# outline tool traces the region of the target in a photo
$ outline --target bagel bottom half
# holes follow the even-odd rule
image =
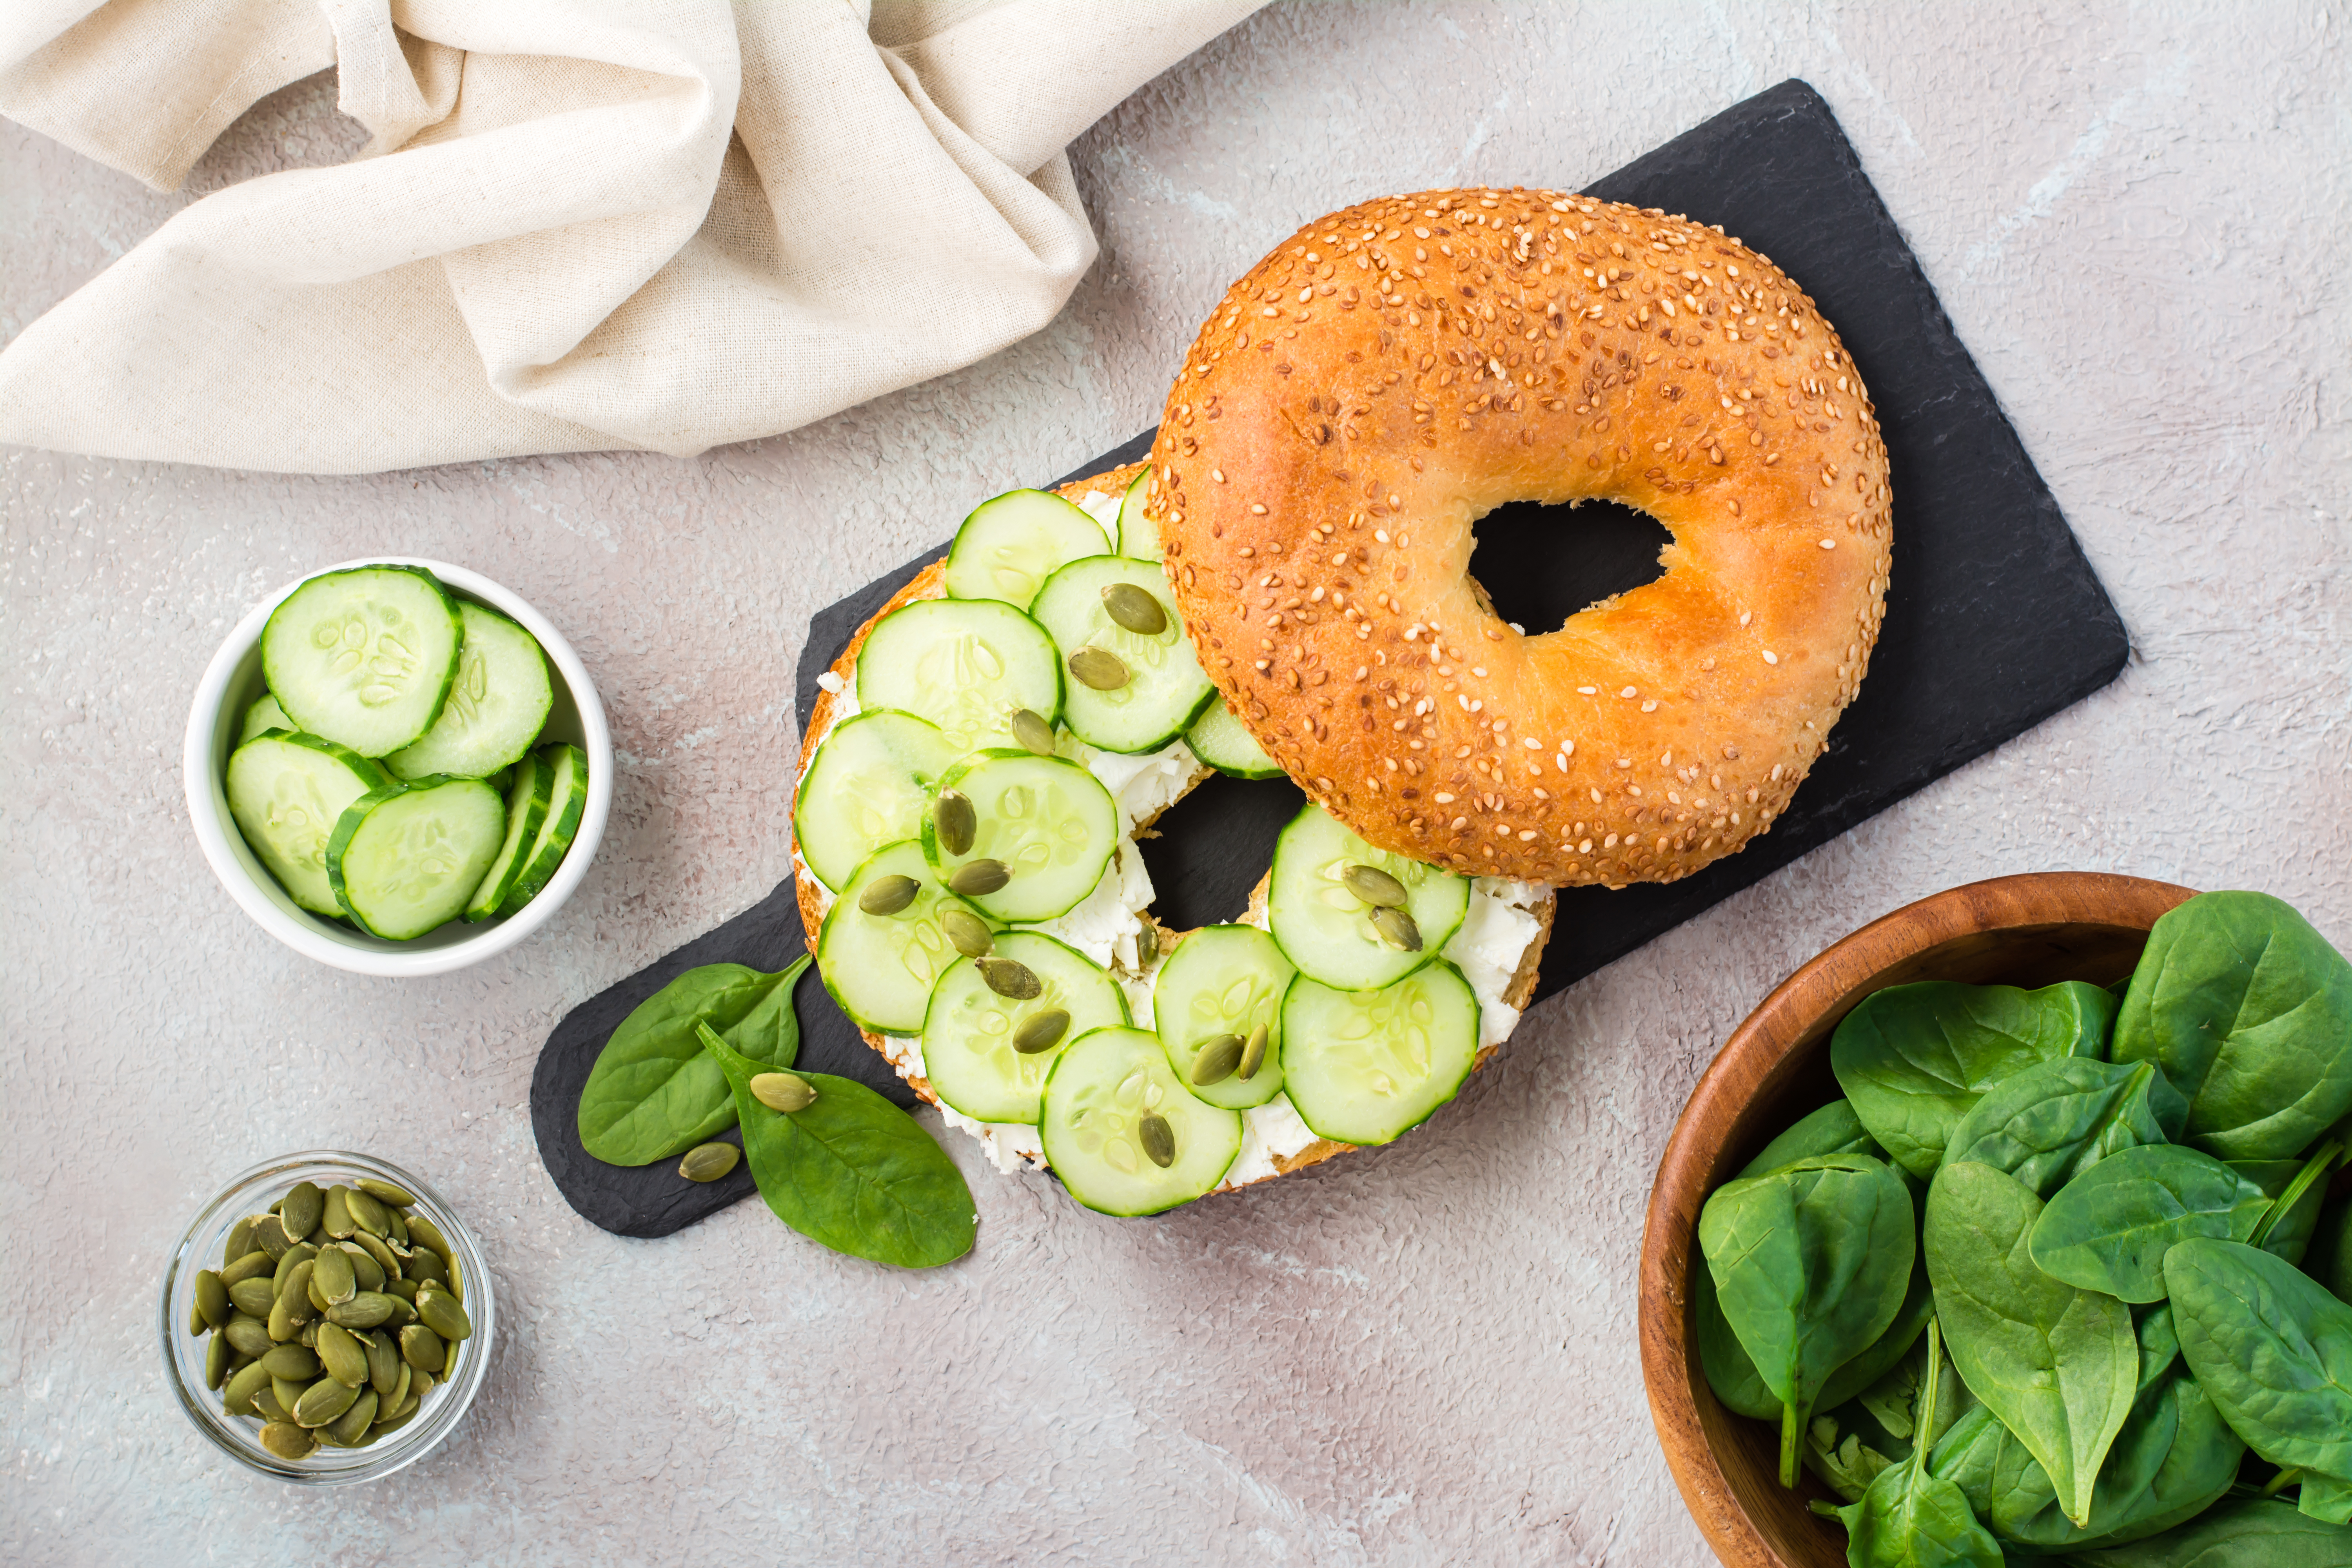
[[[1531,999],[1557,903],[1549,888],[1482,881],[1475,897],[1503,904],[1533,921],[1533,931],[1491,998],[1512,1015],[1507,1025],[1482,1021],[1482,1041],[1473,1070],[1486,1064]],[[795,795],[819,745],[847,703],[838,695],[854,691],[856,660],[874,626],[891,612],[916,600],[944,597],[944,552],[862,625],[830,668],[806,721]],[[1313,1137],[1279,1095],[1274,1103],[1295,1127],[1269,1116],[1271,1137],[1261,1131],[1262,1148],[1255,1150],[1247,1133],[1242,1155],[1218,1191],[1232,1190],[1316,1164],[1355,1146]],[[1025,1148],[999,1134],[1006,1131],[968,1119],[943,1104],[921,1071],[917,1042],[860,1030],[863,1037],[923,1100],[938,1108],[950,1123],[980,1139],[1000,1169],[1044,1168],[1042,1151],[1033,1142]],[[1147,909],[1142,915],[1158,935],[1156,960],[1139,969],[1129,961],[1133,946],[1115,952],[1110,971],[1132,1001],[1139,991],[1147,995],[1159,963],[1191,934],[1161,928]],[[1093,512],[1112,509],[1142,466],[1138,463],[1074,481],[1055,492]],[[809,868],[796,846],[793,858],[797,902],[812,953],[833,895]],[[1171,796],[1133,824],[1137,834],[1148,829],[1157,815],[1210,776],[1211,770],[1195,761]],[[1268,879],[1262,877],[1252,893],[1243,923],[1265,925]],[[1522,930],[1520,921],[1497,912],[1497,921],[1508,931]],[[1490,995],[1481,990],[1482,1017],[1489,1012]]]

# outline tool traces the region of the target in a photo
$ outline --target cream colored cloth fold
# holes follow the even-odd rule
[[[782,431],[971,363],[1043,327],[1063,305],[1097,249],[1063,149],[1126,95],[1252,10],[1256,0],[10,0],[0,14],[0,112],[163,190],[174,189],[214,138],[268,91],[334,65],[340,104],[373,138],[352,163],[262,176],[196,201],[0,352],[0,440],[98,455],[292,471],[361,472],[540,452],[639,447],[680,455]]]

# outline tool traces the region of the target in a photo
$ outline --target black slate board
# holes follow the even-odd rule
[[[1821,97],[1794,79],[1745,101],[1588,188],[1591,195],[1714,222],[1781,265],[1833,322],[1876,402],[1893,468],[1895,563],[1884,627],[1864,683],[1789,810],[1747,849],[1675,884],[1564,890],[1536,995],[1549,995],[2106,684],[2127,658],[2127,635],[2039,476]],[[804,949],[790,881],[748,911],[574,1009],[550,1036],[532,1081],[532,1116],[542,1158],[562,1194],[589,1220],[625,1236],[667,1235],[754,1192],[743,1171],[706,1187],[682,1182],[668,1164],[626,1171],[592,1161],[579,1146],[573,1118],[579,1091],[604,1038],[635,1005],[686,967],[725,960],[774,971]],[[1507,619],[1554,626],[1588,603],[1655,576],[1663,529],[1628,509],[1586,506],[1569,523],[1538,507],[1507,507],[1481,521],[1472,567]],[[1163,919],[1180,929],[1236,915],[1300,795],[1287,782],[1214,779],[1164,816],[1145,851]],[[803,1066],[862,1079],[904,1104],[911,1097],[812,978],[800,990]],[[876,609],[945,544],[815,616],[799,666],[799,712],[810,711],[818,676]],[[1142,457],[1149,431],[1082,468],[1073,479]]]

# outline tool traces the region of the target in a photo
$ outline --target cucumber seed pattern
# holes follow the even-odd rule
[[[1431,1075],[1431,1029],[1436,1011],[1417,976],[1379,991],[1343,994],[1339,1015],[1318,1047],[1333,1059],[1333,1068],[1354,1079],[1362,1090],[1389,1100],[1412,1091]]]
[[[1169,1096],[1148,1067],[1139,1067],[1122,1078],[1106,1092],[1091,1088],[1083,1090],[1070,1121],[1076,1147],[1091,1155],[1097,1153],[1115,1171],[1130,1176],[1142,1169],[1150,1155],[1142,1142],[1141,1125],[1145,1116],[1158,1117]],[[1161,1124],[1182,1133],[1172,1122],[1162,1120]]]
[[[324,879],[327,848],[341,811],[328,805],[316,777],[289,771],[276,776],[265,811],[266,827],[272,849],[290,866]]]
[[[1009,732],[1010,712],[997,687],[1008,670],[1004,655],[985,637],[970,632],[933,643],[916,659],[915,673],[919,689],[928,695],[929,705],[922,714],[937,724],[950,745],[961,753],[994,742],[993,737]]]
[[[1016,876],[1071,864],[1093,855],[1088,822],[1074,795],[1058,781],[1041,785],[1020,782],[1003,786],[992,801],[984,802],[974,841],[974,854],[1003,862]]]
[[[402,700],[407,694],[407,687],[418,672],[421,662],[410,643],[403,640],[405,618],[397,605],[372,603],[349,609],[341,618],[323,620],[311,631],[312,645],[325,656],[329,673],[363,705],[373,708]],[[478,657],[474,668],[479,678]]]

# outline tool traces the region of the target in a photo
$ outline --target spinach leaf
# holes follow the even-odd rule
[[[697,1041],[695,1025],[705,1022],[723,1033],[753,1017],[765,1017],[754,1042],[765,1052],[785,1051],[784,1066],[797,1047],[798,1030],[790,1010],[790,984],[809,963],[805,956],[786,971],[768,975],[732,963],[687,970],[641,1004],[620,1024],[601,1052],[583,1091],[578,1111],[579,1132],[586,1152],[605,1163],[628,1166],[646,1164],[676,1155],[734,1124],[737,1117],[723,1074]],[[762,1005],[778,990],[785,992],[782,1020],[775,1020]]]
[[[2120,1065],[2071,1057],[2035,1064],[1996,1084],[1953,1128],[1946,1159],[1990,1165],[2013,1176],[2043,1200],[2105,1157],[2126,1148],[2166,1142],[2187,1108],[2152,1064]]]
[[[2137,1392],[2144,1392],[2172,1368],[2179,1354],[2179,1340],[2168,1301],[2134,1308],[2136,1335],[2139,1348],[2140,1365]]]
[[[2084,1289],[2100,1290],[2136,1304],[2164,1298],[2163,1258],[2173,1244],[2193,1237],[2246,1241],[2272,1205],[2260,1185],[2206,1153],[2166,1143],[2129,1148],[2105,1159],[2068,1183],[2050,1199],[2030,1236],[2030,1251],[2035,1263],[2053,1277]]]
[[[1911,1195],[1892,1166],[1864,1155],[1811,1157],[1769,1175],[1734,1180],[1712,1194],[1700,1215],[1699,1241],[1726,1319],[1782,1408],[1780,1480],[1793,1487],[1801,1433],[1829,1375],[1885,1335],[1900,1309],[1917,1248]]]
[[[730,1026],[711,1021],[728,1045],[744,1057],[772,1070],[790,1069],[796,1060],[801,1036],[794,1004],[796,979],[789,970],[771,978],[775,982],[750,1011]],[[810,961],[804,957],[798,964],[805,964]]]
[[[730,1048],[707,1024],[696,1027],[700,1045],[723,1068],[742,1127],[746,1162],[770,1210],[795,1230],[837,1251],[903,1268],[927,1268],[951,1261],[971,1250],[976,1227],[976,1209],[962,1175],[935,1141],[904,1111],[856,1080],[818,1073],[801,1074],[818,1092],[810,1106],[788,1114],[773,1110],[751,1093],[751,1079],[769,1068]]]
[[[2316,1229],[2320,1209],[2324,1202],[2326,1180],[2345,1151],[2343,1142],[2332,1138],[2299,1164],[2282,1187],[2265,1187],[2274,1200],[2247,1241],[2292,1263],[2300,1263]],[[2274,1167],[2255,1178],[2276,1177]]]
[[[1915,1422],[1918,1436],[1908,1463],[1883,1469],[1860,1501],[1836,1510],[1849,1535],[1848,1562],[1856,1568],[1941,1568],[1948,1564],[1968,1564],[1979,1568],[2002,1568],[2004,1558],[2000,1546],[1978,1521],[1960,1488],[1928,1469],[1942,1363],[1934,1320],[1928,1324],[1926,1377]]]
[[[1702,1261],[1688,1275],[1693,1300],[1694,1327],[1703,1371],[1712,1391],[1727,1408],[1751,1418],[1778,1421],[1781,1413],[1780,1401],[1763,1382],[1751,1359],[1723,1315],[1710,1268]]]
[[[2276,1217],[2267,1237],[2255,1245],[2290,1262],[2307,1267],[2306,1254],[2319,1228],[2326,1197],[2326,1184],[2318,1184],[2315,1190],[2307,1188],[2297,1201]],[[2257,1184],[2274,1203],[2283,1196],[2306,1167],[2304,1160],[2229,1161],[2231,1169]]]
[[[2352,1484],[2318,1475],[2307,1473],[2298,1482],[2297,1511],[2306,1517],[2341,1525],[2352,1521]]]
[[[2327,1203],[2315,1218],[2307,1250],[2300,1258],[2289,1258],[2340,1299],[2352,1299],[2352,1195]],[[2293,1212],[2273,1234],[2268,1249],[2287,1257],[2279,1247],[2281,1237],[2293,1225],[2296,1215]]]
[[[2114,1057],[2118,1061],[2155,1060],[2190,1103],[2184,1141],[2228,1161],[2295,1157],[2352,1108],[2352,965],[2286,903],[2263,893],[2230,891],[2201,894],[2157,921],[2117,1019]]]
[[[1933,1175],[1954,1125],[1993,1084],[2034,1063],[2068,1056],[2102,1057],[2117,1001],[2101,988],[2073,981],[2031,992],[2011,987],[1933,982],[1890,987],[1866,998],[1839,1024],[1832,1040],[1832,1066],[1858,1118],[1897,1163],[1923,1180]]]
[[[2078,1289],[2047,1275],[2032,1259],[2027,1240],[2043,1204],[2024,1184],[1991,1166],[1956,1160],[1940,1169],[1927,1196],[1925,1240],[1928,1268],[1952,1360],[1969,1388],[2043,1465],[2064,1515],[2079,1526],[2088,1520],[2098,1472],[2130,1409],[2137,1383],[2138,1349],[2129,1310],[2112,1296]]]
[[[1885,1152],[1864,1128],[1850,1101],[1842,1098],[1808,1114],[1775,1138],[1737,1174],[1741,1178],[1765,1174],[1801,1159],[1833,1154],[1856,1153],[1885,1160]]]
[[[2284,1260],[2243,1243],[2194,1239],[2177,1246],[2166,1258],[2165,1271],[2183,1356],[2226,1420],[2253,1451],[2270,1463],[2352,1480],[2352,1309]]]
[[[1909,1458],[1919,1429],[1916,1420],[1927,1373],[1927,1345],[1924,1319],[1907,1353],[1856,1396],[1816,1415],[1807,1430],[1804,1458],[1807,1466],[1847,1502],[1858,1501],[1881,1469]],[[1956,1373],[1940,1378],[1933,1429],[1940,1433],[1978,1405]]]
[[[2074,1568],[2346,1568],[2352,1563],[2352,1530],[2301,1517],[2294,1506],[2282,1501],[2250,1498],[2227,1500],[2166,1532],[2124,1545],[2068,1552],[2063,1560]]]

